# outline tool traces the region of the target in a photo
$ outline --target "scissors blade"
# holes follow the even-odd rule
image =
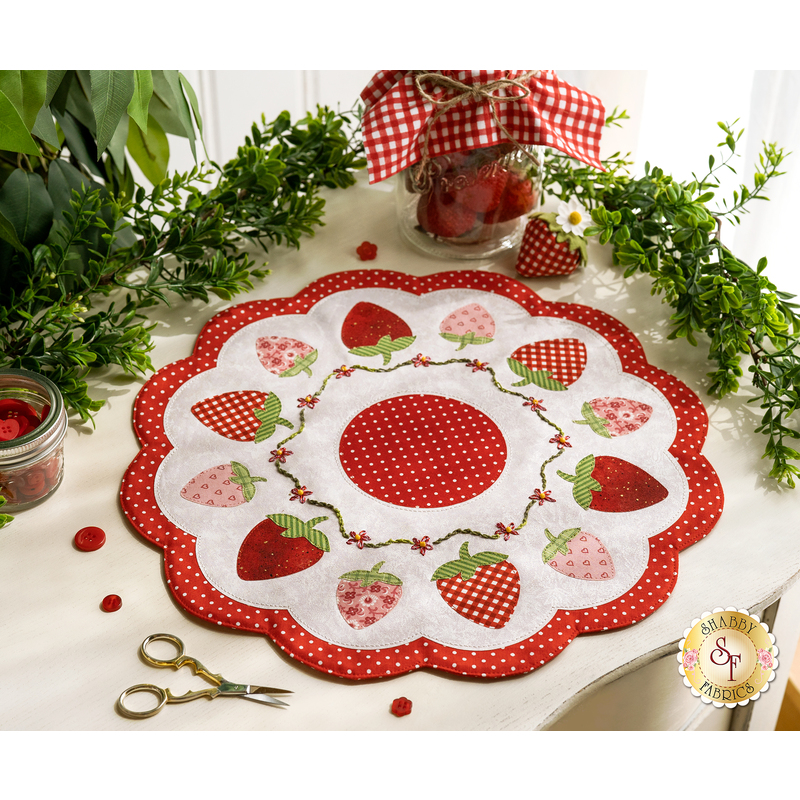
[[[263,693],[251,693],[249,694],[242,695],[243,698],[273,706],[280,707],[288,707],[288,704],[278,699]]]
[[[251,694],[275,694],[279,695],[286,694],[292,694],[292,690],[286,690],[275,688],[251,685],[247,687],[247,692]]]

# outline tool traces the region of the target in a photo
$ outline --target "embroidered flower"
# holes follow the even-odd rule
[[[418,550],[420,554],[424,556],[427,550],[433,549],[433,545],[430,541],[430,536],[426,536],[421,539],[413,538],[412,550]]]
[[[352,531],[349,533],[350,538],[345,542],[349,545],[352,544],[356,544],[359,549],[363,549],[365,542],[370,540],[370,537],[366,535],[365,531],[356,532]]]
[[[757,658],[762,668],[767,669],[771,669],[773,666],[773,657],[771,653],[765,649],[761,648],[757,650]]]
[[[549,490],[543,490],[537,488],[531,496],[528,498],[532,500],[538,501],[539,506],[542,506],[546,502],[556,502],[555,499],[550,497],[551,491]]]
[[[377,254],[378,246],[367,241],[364,242],[356,248],[356,251],[362,261],[370,260],[374,260]]]
[[[523,403],[523,406],[530,407],[532,411],[546,411],[547,409],[542,405],[542,401],[534,399],[533,397],[529,397],[527,401]]]
[[[314,493],[312,491],[308,490],[306,486],[302,486],[301,488],[293,488],[291,491],[290,501],[299,500],[301,504],[305,504],[307,497]]]
[[[468,362],[465,366],[469,368],[471,366],[473,373],[479,371],[486,371],[489,362],[482,362],[477,359],[473,359],[475,360]]]
[[[336,379],[339,379],[343,377],[350,377],[354,373],[354,369],[346,366],[347,365],[342,365],[341,367],[336,369],[333,371],[336,376]]]
[[[418,354],[412,361],[415,368],[422,366],[427,368],[431,362],[431,358],[428,356],[423,356],[422,354]]]
[[[502,534],[505,541],[508,541],[511,535],[519,535],[519,531],[516,530],[514,523],[505,524],[501,523],[497,523],[496,528],[499,534]]]
[[[683,659],[683,664],[684,670],[692,670],[696,665],[699,659],[699,651],[696,649],[692,649],[685,652]]]
[[[556,223],[561,226],[566,233],[571,233],[579,236],[583,236],[584,231],[591,223],[591,216],[584,206],[574,197],[567,202],[560,202],[556,218]]]
[[[568,442],[569,437],[563,434],[559,434],[548,441],[555,444],[556,444],[558,449],[562,450],[565,448],[570,448],[573,446]]]
[[[309,395],[303,398],[298,398],[298,408],[308,407],[313,409],[320,400],[320,398]]]
[[[269,460],[270,463],[277,461],[280,463],[286,463],[286,457],[292,455],[294,451],[288,451],[286,448],[282,447],[275,450],[269,452],[272,457]]]

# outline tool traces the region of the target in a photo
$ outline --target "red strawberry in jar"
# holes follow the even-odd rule
[[[336,591],[337,608],[348,625],[357,630],[373,625],[395,608],[402,594],[402,581],[391,573],[379,571],[385,562],[381,561],[368,570],[353,570],[341,576]]]

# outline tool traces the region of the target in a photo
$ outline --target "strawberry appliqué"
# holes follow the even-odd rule
[[[584,343],[574,337],[561,339],[546,340],[524,345],[516,349],[507,360],[508,366],[521,380],[512,384],[516,387],[532,384],[553,391],[562,391],[579,379],[585,368],[587,361],[587,352]]]
[[[461,350],[468,345],[479,345],[492,343],[495,333],[495,322],[491,314],[480,304],[471,303],[456,310],[443,319],[440,325],[440,336],[446,340],[458,344],[457,350]]]
[[[354,570],[341,576],[336,591],[337,608],[348,625],[357,630],[373,625],[395,608],[402,594],[402,581],[394,574],[379,571],[385,562],[381,561],[369,570]]]
[[[295,425],[281,416],[281,402],[276,394],[257,391],[234,391],[206,398],[194,404],[191,408],[191,412],[202,424],[219,434],[234,441],[259,443],[273,435],[278,424],[292,429]]]
[[[619,513],[638,510],[652,506],[664,500],[668,495],[668,490],[656,479],[644,470],[637,466],[617,457],[589,455],[579,461],[574,475],[557,470],[557,474],[565,480],[573,484],[573,498],[582,508],[606,512]]]
[[[274,336],[267,336],[256,339],[256,353],[259,360],[266,370],[282,378],[295,376],[302,372],[312,375],[310,367],[316,360],[318,356],[318,351],[310,345],[293,338]]]
[[[222,508],[236,507],[252,500],[256,493],[256,482],[266,482],[266,478],[251,475],[247,467],[239,462],[232,461],[227,464],[223,464],[200,472],[181,489],[180,494],[184,499],[201,505]]]
[[[240,547],[237,559],[237,574],[240,579],[247,581],[269,580],[297,573],[309,568],[318,562],[326,552],[330,552],[330,545],[326,535],[314,527],[329,517],[317,517],[306,522],[289,514],[271,514],[250,531]]]
[[[621,397],[605,397],[596,399],[583,403],[581,410],[583,419],[572,421],[579,425],[588,425],[593,432],[605,438],[616,438],[636,431],[649,421],[653,410],[651,406],[641,402]]]
[[[369,302],[360,302],[355,305],[347,315],[342,326],[341,339],[351,354],[361,357],[381,356],[385,367],[390,361],[393,353],[408,348],[415,340],[411,330],[403,319],[387,309]]]
[[[467,541],[459,549],[459,558],[444,564],[434,572],[432,579],[436,581],[437,588],[444,601],[457,613],[472,622],[488,628],[502,628],[508,623],[516,607],[520,592],[520,582],[518,570],[507,559],[507,555],[488,551],[470,555]]]
[[[596,537],[577,528],[563,530],[556,538],[546,528],[545,533],[549,541],[542,552],[542,560],[555,570],[569,577],[583,580],[600,581],[612,579],[615,574],[615,568],[610,555],[601,541]]]
[[[585,237],[566,231],[556,222],[556,213],[537,213],[532,215],[526,226],[515,268],[518,273],[525,277],[540,277],[571,274],[578,267],[587,264],[587,245]]]

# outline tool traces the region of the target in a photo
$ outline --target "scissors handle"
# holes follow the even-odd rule
[[[190,666],[196,675],[202,676],[219,686],[226,681],[221,674],[210,673],[198,660],[186,655],[184,643],[175,635],[164,633],[157,633],[149,636],[143,641],[139,651],[142,658],[152,666],[161,667],[172,667],[179,670],[182,666]],[[147,652],[147,646],[153,641],[168,641],[176,647],[177,655],[170,659],[162,659],[154,657]],[[189,699],[194,699],[183,694],[182,698]],[[208,689],[201,694],[208,694]],[[200,696],[200,692],[195,695]]]
[[[168,700],[167,691],[161,688],[151,684],[137,684],[125,690],[118,699],[117,706],[121,713],[131,718],[146,718],[151,717],[158,713]],[[154,708],[141,711],[135,711],[126,707],[125,701],[128,696],[140,692],[146,692],[155,695],[158,699],[158,703]]]

